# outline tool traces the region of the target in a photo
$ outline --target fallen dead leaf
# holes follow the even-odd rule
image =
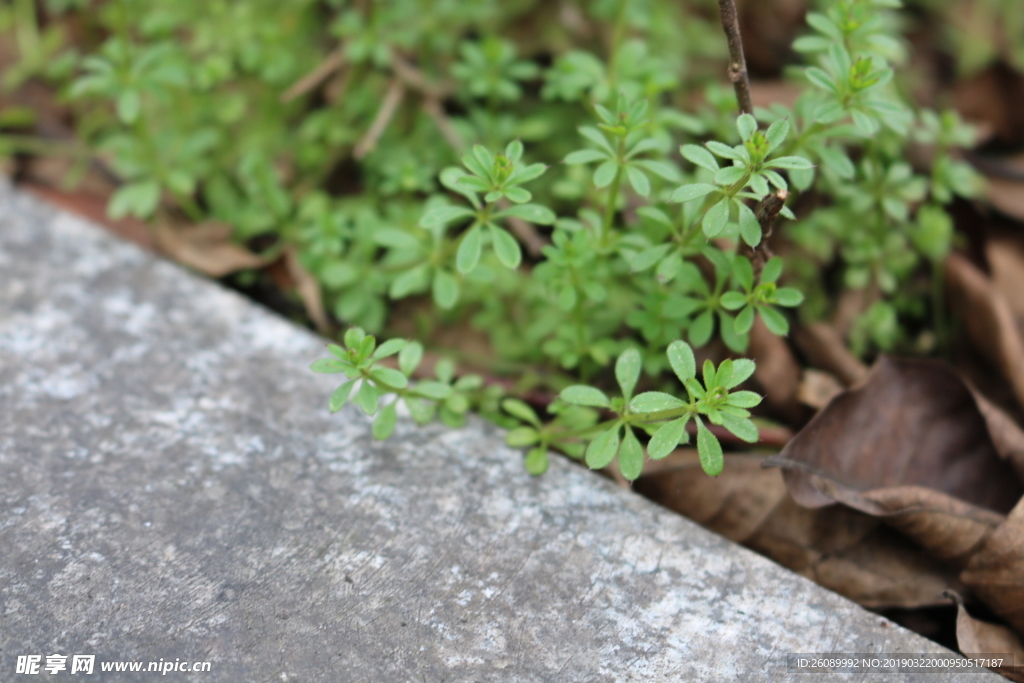
[[[982,621],[971,617],[964,605],[960,595],[953,591],[949,591],[946,596],[957,603],[958,609],[956,632],[959,651],[967,655],[991,655],[1003,656],[1010,655],[1012,659],[1007,666],[993,668],[993,670],[1015,681],[1024,682],[1024,645],[1014,632],[1003,626]]]
[[[755,323],[750,334],[750,354],[757,364],[754,377],[765,392],[766,401],[771,408],[787,419],[799,421],[805,411],[797,398],[800,384],[801,369],[786,340],[769,332],[759,318]]]
[[[285,253],[285,263],[288,272],[295,284],[296,290],[317,330],[322,334],[330,336],[331,328],[324,306],[320,285],[313,275],[308,272],[302,264],[295,249],[290,247]]]
[[[174,260],[213,278],[220,278],[237,271],[262,267],[267,260],[249,251],[232,240],[233,229],[229,225],[213,222],[208,222],[190,226],[175,226],[165,222],[155,224],[154,232],[159,249]]]
[[[824,408],[835,396],[842,392],[843,386],[832,374],[820,370],[806,369],[802,374],[798,395],[800,402],[817,410]]]
[[[871,608],[912,608],[944,604],[942,592],[960,586],[955,573],[929,559],[920,549],[906,542],[904,538],[875,519],[854,510],[837,506],[813,510],[801,507],[788,496],[780,471],[761,467],[762,457],[726,454],[723,474],[711,480],[702,473],[696,451],[681,448],[663,460],[649,463],[634,489],[724,536],[745,545],[836,592]]]
[[[812,365],[818,368],[829,371],[847,386],[857,383],[866,376],[868,369],[847,347],[838,331],[826,323],[817,322],[808,324],[795,326],[793,330],[793,339]]]
[[[798,502],[811,508],[835,503],[833,488],[826,495],[809,477],[832,481],[835,487],[854,493],[892,487],[923,487],[989,511],[1007,513],[1021,496],[1022,488],[1008,463],[999,457],[971,392],[950,368],[938,361],[894,359],[882,355],[861,387],[841,393],[821,412],[772,460],[787,468],[784,475],[788,488]]]
[[[961,255],[954,253],[947,258],[945,268],[948,290],[954,309],[965,323],[969,337],[976,348],[996,364],[1013,388],[1018,402],[1024,407],[1024,341],[1009,305],[988,277]]]
[[[1020,633],[1024,633],[1024,499],[1015,506],[1004,522],[988,536],[959,577],[971,589],[974,594]]]
[[[991,269],[991,278],[994,287],[1005,299],[1019,320],[1024,320],[1024,245],[1020,240],[1002,237],[988,240],[985,247],[986,258]],[[1016,189],[1024,205],[1024,182]]]

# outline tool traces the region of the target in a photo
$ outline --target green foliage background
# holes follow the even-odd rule
[[[0,10],[0,28],[13,32],[22,60],[4,76],[7,89],[37,78],[58,89],[87,148],[106,161],[123,182],[108,205],[111,216],[226,222],[237,237],[273,255],[292,248],[321,287],[330,311],[340,323],[358,327],[320,370],[350,377],[330,402],[335,411],[350,398],[378,420],[378,437],[394,428],[397,395],[417,419],[457,423],[472,408],[512,428],[510,443],[531,447],[526,465],[543,472],[550,446],[603,468],[616,456],[627,479],[639,475],[645,440],[650,457],[663,457],[688,436],[685,427],[692,418],[706,471],[721,470],[721,448],[702,420],[756,442],[751,391],[732,391],[754,370],[747,360],[709,365],[698,382],[692,348],[717,343],[741,357],[758,318],[772,334],[787,335],[793,306],[808,320],[831,313],[837,288],[875,288],[883,296],[856,324],[852,341],[859,353],[913,346],[913,321],[926,319],[937,268],[952,243],[952,223],[944,208],[957,195],[974,195],[978,180],[951,152],[973,136],[954,114],[915,108],[898,74],[908,55],[899,28],[906,23],[896,0],[821,1],[794,45],[789,76],[801,92],[791,109],[781,105],[738,117],[735,95],[723,79],[727,50],[715,3],[709,0],[480,1],[202,0],[17,0]],[[411,326],[426,341],[442,326],[469,326],[487,335],[495,367],[520,375],[519,389],[539,386],[562,394],[545,416],[472,377],[455,380],[451,365],[439,366],[436,379],[409,383],[423,350],[406,351],[397,371],[378,362],[400,352],[365,335]],[[776,257],[757,273],[747,256],[762,240],[757,203],[780,189],[791,193],[779,224],[787,239],[785,263]],[[921,141],[935,150],[928,169],[911,167],[906,150]],[[17,112],[9,112],[0,145],[18,151]],[[614,373],[621,397],[608,398]]]

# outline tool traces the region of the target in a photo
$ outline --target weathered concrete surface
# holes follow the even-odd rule
[[[36,680],[14,675],[17,655],[95,654],[98,661],[210,661],[211,673],[167,674],[167,680],[224,681],[692,681],[817,679],[785,671],[787,652],[922,652],[942,649],[578,467],[556,459],[545,478],[531,479],[495,431],[477,422],[459,431],[402,424],[385,444],[372,441],[368,420],[352,409],[331,418],[324,407],[334,379],[311,375],[306,366],[325,352],[320,340],[235,296],[0,184],[0,680]],[[102,680],[152,680],[152,674],[101,674]],[[914,680],[916,676],[879,674],[869,680]],[[932,683],[955,675],[916,675]],[[53,679],[78,680],[65,671]]]

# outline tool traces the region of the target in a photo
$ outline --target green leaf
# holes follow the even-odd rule
[[[714,180],[716,184],[723,186],[730,186],[742,181],[747,174],[747,169],[742,166],[730,166],[720,169],[715,175]]]
[[[702,221],[702,229],[705,236],[709,239],[716,237],[724,230],[728,222],[729,216],[729,201],[723,198],[709,209],[705,214]]]
[[[532,408],[527,404],[519,399],[507,398],[502,401],[501,406],[503,410],[523,421],[538,427],[542,424]]]
[[[382,366],[375,366],[370,371],[370,377],[376,381],[400,389],[405,388],[408,384],[408,378],[402,373],[395,369]]]
[[[108,207],[108,213],[111,218],[118,219],[131,215],[141,218],[149,218],[156,209],[160,199],[160,184],[154,180],[145,180],[123,185],[116,190],[111,197]]]
[[[675,396],[662,392],[652,391],[642,393],[635,397],[630,403],[630,408],[633,413],[654,413],[682,407],[688,404]]]
[[[576,405],[607,408],[611,405],[610,400],[605,394],[596,388],[585,385],[574,385],[561,390],[560,397],[567,402]]]
[[[525,459],[525,467],[528,473],[532,475],[537,476],[544,474],[547,470],[549,466],[549,461],[547,453],[544,448],[539,447],[530,450]]]
[[[762,232],[761,227],[753,210],[744,203],[740,202],[738,207],[740,235],[745,243],[752,247],[756,247],[760,242],[762,238]]]
[[[707,475],[717,476],[723,471],[724,459],[722,449],[718,440],[704,425],[698,417],[697,422],[697,443],[698,453],[702,468]]]
[[[663,425],[653,436],[648,443],[647,450],[649,457],[656,460],[661,459],[669,455],[686,435],[686,426],[690,418],[690,414]]]
[[[421,362],[423,357],[423,346],[419,342],[413,341],[407,344],[398,354],[398,360],[400,371],[409,377],[414,372]]]
[[[585,462],[592,469],[600,469],[611,463],[619,449],[620,441],[619,432],[621,428],[617,424],[594,438],[590,443],[585,453]]]
[[[133,124],[138,120],[141,110],[141,98],[138,90],[128,90],[120,95],[117,99],[116,109],[118,117],[122,123],[129,125]]]
[[[420,221],[419,225],[425,228],[429,228],[448,223],[456,219],[473,217],[475,215],[473,211],[465,207],[451,206],[440,206],[432,209],[427,212]]]
[[[376,412],[380,395],[378,389],[370,382],[363,380],[359,390],[355,396],[354,401],[366,415],[372,415]]]
[[[680,149],[681,155],[688,160],[696,165],[712,172],[717,172],[719,168],[718,163],[714,156],[706,148],[693,144],[685,144]]]
[[[638,253],[633,259],[630,264],[631,272],[635,273],[645,271],[666,256],[669,251],[674,246],[671,244],[662,244],[657,246],[648,248]]]
[[[713,332],[714,326],[714,319],[712,311],[707,309],[691,322],[688,332],[688,337],[690,342],[697,347],[701,347],[708,343]]]
[[[730,432],[739,438],[749,443],[757,443],[760,439],[760,435],[757,428],[751,420],[744,418],[740,418],[723,411],[720,414],[723,426]]]
[[[396,402],[391,402],[383,407],[377,415],[372,426],[372,431],[373,435],[376,440],[383,440],[388,438],[393,432],[396,425],[397,417],[397,406]]]
[[[546,207],[536,204],[522,204],[512,206],[494,215],[495,219],[507,217],[517,217],[539,225],[550,225],[554,223],[556,219],[555,213]]]
[[[676,189],[671,196],[671,202],[685,203],[705,196],[713,192],[719,191],[719,188],[712,184],[700,183],[694,183],[696,184],[684,185]]]
[[[349,362],[336,359],[318,359],[311,364],[310,368],[314,373],[323,374],[332,374],[341,373],[354,368]]]
[[[535,179],[545,173],[547,169],[546,165],[542,163],[537,163],[524,167],[518,168],[511,174],[506,182],[507,185],[517,185],[525,183]]]
[[[772,159],[768,162],[767,166],[776,168],[791,169],[810,169],[815,167],[809,160],[802,157],[796,156],[785,156]]]
[[[742,113],[737,119],[736,126],[740,135],[740,139],[744,141],[749,140],[758,127],[756,119],[750,113]]]
[[[751,359],[734,359],[733,364],[733,372],[732,377],[726,387],[730,389],[737,386],[752,376],[756,368],[756,364]]]
[[[787,320],[782,314],[770,307],[766,306],[758,307],[758,311],[767,328],[774,334],[781,336],[787,335],[789,330],[789,325]]]
[[[794,307],[799,305],[804,301],[804,295],[800,291],[794,288],[784,287],[779,289],[774,293],[773,300],[779,305],[787,307]]]
[[[523,145],[521,141],[517,140],[513,140],[506,145],[505,155],[511,162],[517,162],[522,157],[523,151]]]
[[[399,353],[408,344],[407,340],[399,338],[395,338],[387,341],[380,345],[371,356],[371,360],[379,360]]]
[[[356,381],[354,378],[339,386],[332,394],[329,401],[329,408],[331,413],[338,412],[347,402]]]
[[[497,195],[503,194],[506,198],[515,203],[520,204],[527,202],[532,198],[532,194],[523,188],[517,187],[507,187],[500,193],[494,193]],[[492,200],[488,194],[487,201],[496,201],[498,197],[497,196]]]
[[[760,404],[762,400],[761,396],[755,392],[747,390],[730,393],[727,400],[728,405],[740,408],[751,408]],[[731,384],[733,378],[728,386],[735,386],[735,384]]]
[[[677,340],[672,342],[667,349],[667,357],[674,372],[681,382],[696,376],[696,362],[692,348],[685,342]]]
[[[708,358],[704,363],[702,369],[703,382],[705,387],[709,390],[715,386],[716,369],[714,363]]]
[[[730,146],[717,141],[709,141],[704,144],[712,153],[720,157],[735,160],[744,161],[741,155],[737,150]]]
[[[432,294],[434,301],[440,309],[448,310],[454,307],[458,301],[460,295],[459,284],[455,276],[446,271],[439,269],[435,271],[432,286]]]
[[[593,182],[597,188],[602,188],[606,187],[612,183],[618,171],[618,164],[614,161],[610,160],[603,163],[594,171]]]
[[[538,442],[540,437],[539,433],[532,427],[524,426],[510,430],[506,435],[506,444],[513,447],[523,447],[532,445]]]
[[[772,123],[769,127],[765,135],[768,145],[768,151],[769,153],[778,147],[787,137],[790,129],[790,125],[787,118],[783,118]]]
[[[633,164],[658,176],[665,180],[672,182],[677,182],[682,178],[676,166],[668,162],[644,159],[632,161]]]
[[[743,335],[749,332],[753,326],[755,318],[755,310],[753,306],[746,306],[737,316],[734,323],[734,331],[739,335]]]
[[[643,464],[643,450],[639,441],[631,428],[627,426],[625,430],[625,437],[622,442],[620,450],[618,463],[620,472],[625,479],[629,481],[633,481],[637,479],[642,472]]]
[[[565,164],[574,165],[591,163],[595,161],[606,159],[608,158],[608,154],[602,151],[591,149],[584,149],[575,151],[566,156],[563,161]]]
[[[474,225],[463,237],[458,249],[456,257],[456,266],[458,271],[464,275],[472,270],[476,266],[479,261],[481,253],[481,234],[482,228],[478,225]]]
[[[444,400],[450,398],[453,393],[452,387],[445,383],[433,380],[425,380],[417,383],[412,387],[411,391],[420,396],[437,400]]]
[[[732,291],[723,294],[720,299],[721,305],[727,310],[738,310],[747,305],[747,297],[741,293]]]
[[[507,268],[514,269],[520,265],[522,258],[522,253],[519,245],[515,238],[508,232],[491,224],[490,227],[493,246],[496,254],[500,262]]]
[[[634,348],[630,348],[623,352],[617,360],[615,367],[615,375],[624,397],[628,401],[631,396],[639,377],[642,365],[642,360],[640,352]]]
[[[628,180],[631,186],[637,194],[643,197],[647,197],[650,193],[651,188],[649,179],[640,169],[632,165],[626,165],[626,172]]]
[[[769,282],[773,283],[776,282],[781,274],[783,267],[783,261],[781,257],[773,257],[766,263],[762,270],[760,278],[760,283]]]

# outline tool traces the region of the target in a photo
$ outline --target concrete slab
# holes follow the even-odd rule
[[[72,655],[95,655],[95,678],[107,681],[154,680],[155,673],[101,673],[103,662],[210,662],[210,672],[168,672],[166,681],[641,681],[816,680],[823,677],[787,670],[787,653],[907,653],[947,651],[768,561],[559,458],[544,478],[531,478],[496,430],[475,420],[461,430],[401,424],[390,441],[373,442],[368,419],[352,409],[331,417],[324,406],[334,381],[305,370],[324,350],[323,341],[239,297],[111,237],[94,227],[0,184],[0,680],[35,680],[16,673],[19,656],[65,655],[67,669],[40,679],[93,680],[88,674],[71,674]],[[960,679],[962,674],[868,674],[867,680],[939,682]],[[864,674],[835,674],[831,678],[865,681]],[[999,680],[982,672],[970,681]]]

